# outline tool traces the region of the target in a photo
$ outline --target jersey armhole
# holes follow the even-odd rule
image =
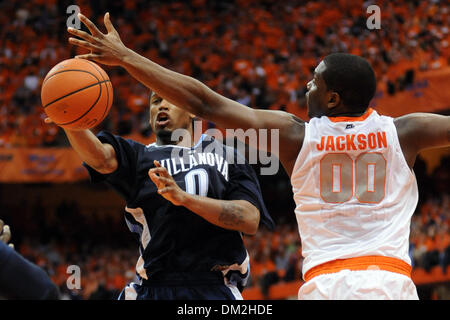
[[[394,118],[388,118],[390,122],[393,127],[394,135],[393,139],[395,144],[396,151],[399,151],[401,154],[400,158],[402,159],[403,165],[405,165],[411,175],[415,177],[415,175],[413,169],[414,168],[410,168],[407,162],[402,149],[398,135],[397,129],[394,122]]]
[[[310,154],[309,149],[309,144],[308,144],[310,133],[310,124],[307,122],[305,122],[305,129],[304,136],[301,148],[297,156],[297,158],[294,164],[293,170],[291,174],[291,183],[292,185],[292,180],[295,176],[295,172],[299,170],[301,167],[306,161]]]

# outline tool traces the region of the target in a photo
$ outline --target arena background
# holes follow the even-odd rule
[[[55,126],[42,123],[45,116],[40,101],[40,89],[43,78],[53,65],[82,52],[67,43],[66,21],[73,12],[67,12],[69,5],[76,5],[104,31],[103,14],[107,11],[126,45],[163,66],[197,78],[218,92],[251,107],[285,110],[307,120],[304,94],[313,69],[324,55],[337,51],[358,54],[368,59],[375,69],[379,87],[371,106],[381,113],[396,116],[417,111],[449,114],[450,108],[450,18],[448,1],[362,1],[356,0],[322,1],[285,1],[253,0],[217,1],[55,1],[0,1],[0,218],[10,225],[16,250],[46,270],[63,294],[63,299],[114,299],[125,284],[134,279],[138,248],[123,220],[124,201],[103,184],[91,185],[79,159],[69,147],[63,131]],[[449,148],[421,153],[414,168],[420,191],[420,202],[412,219],[410,253],[413,263],[413,279],[417,286],[420,298],[446,300],[450,297],[449,251],[450,247]],[[256,235],[244,238],[251,257],[251,281],[243,296],[248,299],[295,299],[301,282],[301,245],[293,209],[292,191],[286,174],[282,170],[276,176],[259,176],[266,203],[277,224],[274,233],[261,228]],[[105,130],[146,143],[155,141],[148,123],[147,101],[149,92],[121,69],[105,67],[114,87],[114,103],[106,120],[93,131]],[[366,23],[370,15],[365,9],[372,4],[379,6],[381,14],[381,29],[369,29]],[[81,289],[69,289],[67,267],[77,265],[81,271]],[[213,127],[211,123],[204,122],[204,128]]]

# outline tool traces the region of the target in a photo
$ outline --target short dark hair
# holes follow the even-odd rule
[[[343,101],[344,105],[351,108],[355,111],[365,111],[368,107],[371,100],[375,94],[376,90],[376,79],[375,74],[371,66],[367,60],[359,56],[345,53],[334,53],[325,57],[323,60],[326,66],[326,70],[321,74],[324,80],[328,89],[337,92]]]

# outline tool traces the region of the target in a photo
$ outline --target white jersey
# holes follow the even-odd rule
[[[360,118],[345,117],[329,118],[324,116],[311,119],[305,126],[305,134],[302,148],[295,163],[291,179],[296,207],[295,211],[302,243],[303,263],[303,274],[313,267],[332,260],[364,256],[384,256],[397,258],[411,264],[408,253],[409,245],[410,219],[417,205],[418,193],[415,176],[403,156],[393,118],[379,115],[371,108]]]

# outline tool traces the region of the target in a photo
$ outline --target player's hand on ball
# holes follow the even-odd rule
[[[3,242],[13,249],[14,249],[14,245],[12,243],[8,244],[11,238],[11,233],[10,228],[9,226],[4,224],[4,223],[0,218],[0,241]]]
[[[181,189],[177,184],[173,178],[168,172],[166,168],[162,167],[159,162],[155,160],[154,163],[156,167],[149,170],[148,174],[149,174],[150,179],[154,182],[158,189],[158,193],[173,204],[177,206],[183,205],[187,196],[186,192]]]
[[[76,56],[76,58],[90,59],[103,64],[115,66],[120,64],[123,58],[129,50],[122,42],[118,33],[110,21],[109,13],[106,13],[104,17],[104,23],[107,30],[107,34],[103,34],[89,19],[80,13],[77,15],[81,21],[89,30],[91,34],[74,28],[68,28],[68,32],[82,39],[82,40],[75,38],[69,38],[70,43],[89,50],[92,53]]]
[[[51,124],[55,124],[53,120],[51,118],[47,117],[44,119],[44,123],[49,125]],[[64,130],[69,131],[80,131],[85,129],[75,129],[63,128]]]

